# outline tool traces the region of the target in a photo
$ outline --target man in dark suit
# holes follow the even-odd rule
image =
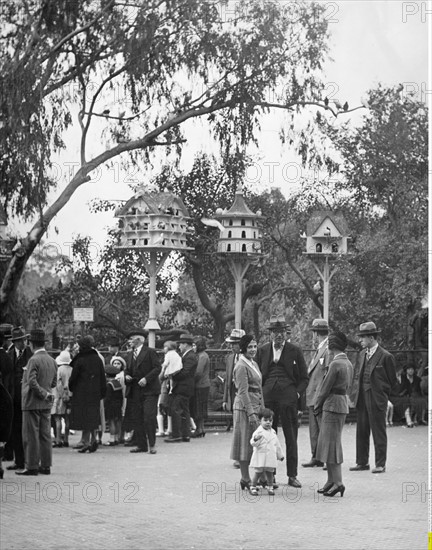
[[[315,458],[315,453],[319,434],[321,415],[314,415],[315,398],[329,364],[328,355],[328,335],[329,329],[328,322],[324,319],[319,318],[313,320],[311,329],[313,333],[313,345],[317,349],[309,365],[308,370],[309,381],[306,391],[306,404],[309,414],[309,432],[312,456],[310,461],[301,465],[304,467],[325,466]]]
[[[128,406],[132,407],[135,421],[134,440],[137,446],[129,451],[133,453],[149,452],[151,454],[156,454],[155,446],[156,442],[157,414],[157,405],[160,388],[159,375],[161,371],[161,364],[155,349],[145,346],[145,340],[146,332],[138,329],[128,334],[131,349],[126,356],[125,382],[126,386],[126,396],[128,400]]]
[[[164,441],[168,443],[181,442],[190,442],[190,427],[191,423],[190,418],[189,400],[194,394],[195,381],[194,379],[198,361],[197,357],[193,349],[192,345],[194,341],[192,336],[188,334],[183,334],[178,341],[180,352],[182,359],[182,369],[172,376],[173,383],[171,408],[172,424],[172,436]]]
[[[298,427],[297,408],[298,399],[307,386],[308,382],[307,368],[302,350],[287,340],[287,333],[291,331],[283,315],[271,317],[268,328],[271,334],[271,342],[266,344],[259,348],[256,360],[260,368],[262,374],[263,392],[265,407],[274,411],[274,428],[277,428],[278,419],[280,419],[286,442],[286,449],[288,484],[297,488],[302,487],[297,478],[298,455],[297,446]]]
[[[14,411],[11,435],[6,447],[6,453],[9,449],[13,450],[14,458],[15,463],[7,467],[8,470],[23,470],[25,465],[24,454],[24,450],[22,436],[23,421],[22,420],[22,410],[21,389],[24,370],[29,360],[33,354],[29,346],[26,344],[28,335],[22,327],[17,327],[12,330],[12,346],[9,348],[8,353],[13,365],[13,383],[11,395],[14,403]]]
[[[386,413],[390,394],[396,383],[396,369],[394,357],[377,343],[377,337],[380,332],[374,322],[367,322],[360,325],[360,329],[358,335],[363,349],[360,353],[355,368],[350,398],[357,411],[356,448],[356,466],[350,468],[351,471],[369,470],[369,458],[370,436],[371,430],[375,449],[375,467],[371,473],[385,473],[387,450]]]
[[[48,475],[51,473],[52,453],[51,428],[51,409],[54,399],[52,391],[57,382],[57,365],[55,361],[45,350],[45,332],[40,329],[33,329],[30,334],[29,340],[34,353],[24,370],[22,385],[23,438],[25,458],[25,469],[16,471],[17,475],[33,476],[39,473]]]

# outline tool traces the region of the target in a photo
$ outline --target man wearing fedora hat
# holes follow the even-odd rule
[[[302,487],[297,478],[298,456],[297,444],[298,430],[298,400],[300,396],[306,389],[308,382],[307,366],[301,349],[287,340],[287,334],[291,331],[283,315],[275,315],[270,318],[268,329],[271,335],[271,342],[266,344],[259,348],[256,360],[260,368],[262,375],[263,392],[265,407],[274,411],[274,428],[277,428],[278,417],[280,418],[286,444],[288,485],[298,488]]]
[[[13,382],[11,395],[14,403],[14,411],[12,428],[10,438],[6,446],[6,452],[8,455],[9,449],[14,452],[14,463],[6,468],[9,470],[18,470],[24,468],[24,450],[22,436],[22,426],[23,428],[21,391],[24,369],[32,355],[32,351],[27,344],[27,339],[28,335],[22,327],[16,327],[12,329],[11,336],[12,346],[9,348],[8,353],[13,365]]]
[[[198,359],[193,349],[194,337],[189,334],[182,334],[177,342],[179,346],[180,353],[182,360],[182,369],[171,376],[175,384],[172,391],[171,415],[172,417],[172,435],[164,441],[169,443],[180,442],[190,442],[190,427],[191,423],[189,403],[190,399],[194,394],[195,381],[194,377],[198,363]]]
[[[328,351],[328,340],[329,326],[327,320],[321,318],[313,319],[311,327],[310,327],[313,334],[313,345],[317,348],[308,368],[309,381],[306,391],[306,404],[309,414],[309,433],[312,457],[310,461],[301,465],[304,467],[325,466],[322,462],[316,460],[315,455],[318,439],[320,427],[321,416],[314,414],[315,399],[319,388],[329,364]]]
[[[161,370],[161,364],[155,349],[145,346],[146,330],[136,329],[129,333],[128,337],[131,348],[126,357],[125,382],[126,386],[127,408],[125,415],[133,417],[134,440],[136,447],[130,450],[131,453],[145,453],[156,454],[157,404],[161,388],[159,378]]]
[[[45,332],[41,329],[35,329],[30,332],[29,338],[34,354],[30,359],[24,372],[22,384],[23,437],[25,460],[25,469],[16,471],[16,475],[27,475],[50,474],[52,459],[51,424],[51,410],[54,399],[53,390],[57,382],[57,365],[55,361],[45,350]]]
[[[397,381],[395,359],[391,354],[378,344],[377,338],[380,331],[373,322],[366,322],[361,324],[358,334],[363,350],[359,354],[354,373],[352,388],[350,398],[357,411],[356,444],[356,466],[350,468],[351,471],[370,470],[369,461],[370,434],[371,430],[375,449],[375,467],[371,473],[381,473],[385,472],[387,454],[386,414],[390,394]]]

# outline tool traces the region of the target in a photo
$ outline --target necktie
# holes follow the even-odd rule
[[[138,353],[137,349],[134,349],[133,352],[133,359],[136,363],[137,355],[138,357]]]

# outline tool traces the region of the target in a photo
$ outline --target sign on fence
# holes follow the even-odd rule
[[[92,307],[83,308],[81,307],[74,307],[73,310],[73,318],[74,322],[93,322],[94,318],[94,308]]]

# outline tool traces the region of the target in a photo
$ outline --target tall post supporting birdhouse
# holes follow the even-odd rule
[[[119,231],[118,243],[116,248],[130,250],[137,250],[149,276],[149,313],[148,320],[144,328],[149,331],[148,346],[154,348],[156,341],[156,331],[161,330],[156,317],[156,289],[157,275],[162,268],[171,251],[187,251],[193,249],[187,246],[187,235],[190,231],[188,225],[190,218],[187,210],[181,198],[175,195],[169,190],[162,192],[149,192],[141,186],[130,200],[116,212],[116,217],[120,219],[118,223]]]
[[[306,252],[304,252],[311,260],[323,284],[323,318],[329,322],[330,300],[330,281],[337,270],[337,266],[332,266],[330,262],[334,262],[339,256],[348,254],[348,246],[349,232],[347,224],[342,214],[337,212],[325,211],[317,211],[312,215],[307,224],[306,233],[301,236],[306,239]]]
[[[261,212],[254,213],[247,207],[244,198],[241,184],[236,191],[233,205],[227,210],[217,209],[215,217],[217,221],[216,226],[220,228],[220,235],[218,243],[218,251],[226,260],[235,281],[235,328],[240,329],[242,325],[241,318],[242,308],[243,282],[245,275],[251,264],[257,260],[262,254],[262,238],[261,223],[262,217]],[[201,220],[209,225],[216,225],[209,220]]]

